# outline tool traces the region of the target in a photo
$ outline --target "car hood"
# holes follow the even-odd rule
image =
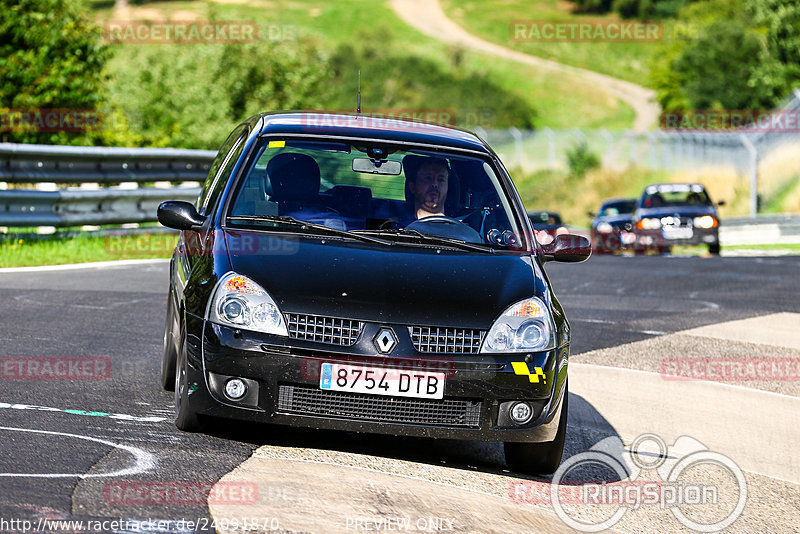
[[[513,303],[536,294],[535,289],[544,287],[537,282],[535,263],[527,255],[494,254],[443,249],[438,254],[436,249],[402,245],[386,246],[319,236],[306,236],[255,231],[225,230],[225,238],[232,269],[251,278],[269,292],[282,312],[305,313],[395,324],[456,326],[488,329],[499,314]]]
[[[716,211],[714,207],[710,206],[700,206],[698,207],[685,205],[687,206],[673,206],[653,208],[640,208],[636,213],[636,218],[639,219],[646,217],[656,217],[673,216],[676,214],[687,217],[693,217],[705,215],[712,215],[716,216]]]

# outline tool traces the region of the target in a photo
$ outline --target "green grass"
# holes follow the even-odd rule
[[[500,0],[441,0],[442,7],[450,18],[472,33],[487,40],[522,52],[574,66],[591,70],[643,85],[648,85],[648,63],[662,48],[662,42],[525,42],[514,40],[510,28],[513,21],[615,20],[619,17],[613,13],[605,15],[579,15],[572,12],[573,4],[562,0]]]
[[[0,239],[0,267],[17,267],[135,259],[170,258],[178,237],[172,234],[153,234],[94,236],[78,234],[74,236],[22,237],[8,236]]]
[[[627,104],[597,92],[595,88],[569,75],[558,75],[483,54],[459,50],[417,32],[397,17],[386,2],[368,2],[360,0],[343,0],[269,1],[251,0],[243,3],[218,3],[202,1],[149,2],[134,8],[132,19],[143,18],[138,13],[186,19],[179,12],[193,12],[203,19],[259,21],[261,35],[268,35],[271,28],[288,25],[299,35],[312,36],[333,54],[341,45],[363,43],[367,52],[349,65],[351,80],[343,74],[334,96],[326,104],[326,109],[351,109],[355,107],[356,68],[362,69],[363,107],[365,111],[389,108],[412,109],[447,108],[456,107],[457,126],[462,118],[479,113],[487,107],[497,108],[498,102],[519,99],[535,110],[535,127],[568,128],[595,128],[622,129],[630,127],[635,114]],[[438,94],[421,92],[418,84],[426,85],[431,68],[415,69],[419,61],[436,65],[458,83],[484,78],[492,84],[476,87],[474,98],[462,98],[452,106],[436,98]],[[112,46],[114,54],[108,69],[119,80],[137,64],[131,59],[137,52],[136,48],[162,46],[164,62],[169,62],[171,48],[191,45],[155,45],[117,44]],[[94,14],[100,24],[114,17],[108,2],[94,2]],[[384,79],[387,74],[386,57],[394,57],[404,66],[399,75]],[[480,124],[486,128],[508,126],[506,117],[489,118]],[[370,92],[370,85],[377,86],[379,82],[381,87],[377,95]],[[469,88],[460,88],[458,94],[469,95]]]
[[[800,243],[786,243],[784,244],[765,244],[743,245],[736,245],[726,246],[724,250],[785,250],[800,251]]]

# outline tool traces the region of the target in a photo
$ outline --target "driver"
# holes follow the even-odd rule
[[[444,207],[447,196],[449,173],[448,166],[445,160],[434,158],[428,158],[418,167],[414,180],[409,182],[409,188],[414,200],[414,214],[417,219],[437,215],[445,215]]]

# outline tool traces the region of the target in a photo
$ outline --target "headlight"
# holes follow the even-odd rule
[[[248,330],[284,336],[288,335],[284,320],[275,302],[265,290],[248,278],[230,271],[220,279],[214,291],[206,312],[206,319],[217,324],[238,327]]]
[[[642,229],[649,230],[653,230],[661,228],[661,223],[660,219],[656,218],[644,218],[636,223],[637,228]]]
[[[607,222],[599,222],[596,228],[597,232],[602,233],[610,233],[614,230],[611,224]]]
[[[718,222],[713,216],[707,215],[696,217],[693,220],[693,225],[698,228],[706,229],[716,227]]]
[[[480,353],[527,352],[552,350],[555,346],[555,329],[552,317],[548,309],[539,298],[534,297],[517,303],[505,310],[495,322],[485,338]]]

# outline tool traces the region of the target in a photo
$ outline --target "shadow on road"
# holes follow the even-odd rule
[[[258,446],[266,445],[299,449],[314,449],[344,452],[489,473],[518,478],[538,479],[509,471],[505,464],[502,443],[490,442],[401,437],[326,430],[301,429],[263,424],[243,424],[237,421],[213,420],[206,432],[218,438],[238,441]],[[588,402],[581,396],[571,393],[569,407],[569,423],[564,455],[564,459],[588,450],[597,442],[608,437],[619,437],[612,425]],[[603,480],[611,482],[618,479],[612,473],[599,475]],[[624,466],[622,458],[618,458]]]

